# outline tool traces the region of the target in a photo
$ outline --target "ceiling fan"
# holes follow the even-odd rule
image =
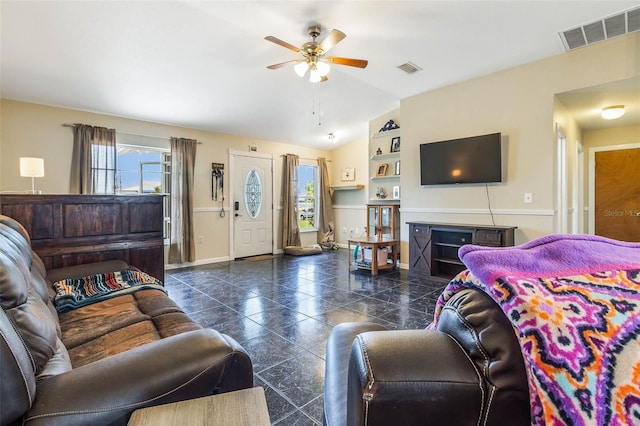
[[[316,40],[321,34],[321,28],[317,25],[313,25],[308,28],[308,33],[312,37],[312,41],[303,44],[300,48],[279,39],[273,36],[266,36],[265,39],[279,45],[289,49],[297,53],[301,53],[303,58],[288,61],[268,66],[269,69],[277,69],[291,64],[295,64],[294,69],[300,77],[304,77],[307,71],[310,70],[310,76],[309,80],[314,83],[326,81],[330,68],[330,63],[361,68],[365,68],[368,64],[368,60],[338,57],[324,57],[325,54],[338,43],[346,37],[346,34],[338,30],[334,29],[325,37],[323,41],[318,43]]]

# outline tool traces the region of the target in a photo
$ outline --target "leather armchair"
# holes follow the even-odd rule
[[[410,425],[530,425],[528,386],[523,358],[513,329],[497,304],[481,291],[468,289],[456,293],[444,306],[436,330],[385,330],[381,325],[370,323],[346,323],[334,327],[327,344],[324,409],[324,422],[325,426],[364,425],[370,426],[395,424]]]

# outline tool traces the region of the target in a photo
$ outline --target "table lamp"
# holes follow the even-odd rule
[[[31,194],[39,194],[42,192],[40,190],[36,191],[34,177],[44,177],[44,161],[42,158],[24,157],[20,157],[20,176],[25,177],[31,177],[32,181],[32,185]]]

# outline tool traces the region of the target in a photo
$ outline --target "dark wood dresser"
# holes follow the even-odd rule
[[[111,195],[14,195],[2,194],[0,198],[0,210],[2,214],[9,216],[20,222],[30,234],[33,249],[42,259],[47,269],[63,267],[92,262],[121,259],[159,279],[164,281],[163,213],[162,196],[152,195],[119,196]]]

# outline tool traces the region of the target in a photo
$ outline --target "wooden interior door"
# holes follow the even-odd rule
[[[640,148],[595,152],[595,234],[624,241],[640,242]]]

